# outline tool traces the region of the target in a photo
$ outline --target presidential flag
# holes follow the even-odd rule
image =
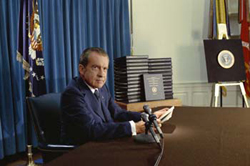
[[[239,21],[241,24],[241,37],[243,49],[245,70],[246,76],[246,80],[244,84],[246,93],[248,98],[250,95],[250,78],[249,67],[250,63],[249,52],[249,29],[248,8],[249,0],[240,0],[239,3]]]
[[[21,0],[21,5],[19,23],[19,35],[17,55],[17,59],[22,65],[25,71],[25,75],[24,80],[26,80],[27,86],[26,93],[27,91],[27,96],[38,96],[46,93],[46,88],[44,68],[44,60],[42,51],[43,49],[42,44],[42,40],[40,26],[40,22],[38,10],[38,4],[37,0]]]
[[[214,32],[216,35],[216,36],[214,35],[214,39],[220,39],[218,40],[224,39],[228,39],[230,34],[230,29],[228,15],[227,5],[227,1],[225,0],[214,0],[213,3],[213,12],[214,16],[213,19],[214,28]]]

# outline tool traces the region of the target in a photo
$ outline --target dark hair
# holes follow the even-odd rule
[[[80,64],[84,65],[82,66],[87,66],[88,62],[88,60],[90,53],[95,52],[99,54],[100,55],[107,57],[109,59],[108,55],[107,54],[104,49],[97,47],[90,47],[86,49],[82,52],[82,53],[80,57],[79,65]]]

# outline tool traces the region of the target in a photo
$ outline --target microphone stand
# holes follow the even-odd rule
[[[148,135],[148,131],[150,131],[151,135],[151,138],[152,136],[154,140],[154,142],[156,142],[160,149],[161,147],[160,140],[159,139],[155,132],[154,133],[152,122],[151,121],[146,121],[148,122],[145,122],[146,129],[145,132],[146,136],[147,135],[150,136],[150,135]]]
[[[145,123],[145,128],[146,126],[145,133],[146,134],[139,134],[134,137],[135,139],[135,141],[143,143],[152,143],[156,142],[157,144],[160,148],[161,150],[161,145],[160,140],[157,135],[154,131],[152,127],[152,123],[148,118],[148,114],[144,113],[142,113],[141,116],[143,120]],[[148,135],[148,131],[152,134],[150,135],[149,133]]]
[[[163,139],[164,137],[163,133],[161,129],[157,123],[157,119],[155,115],[151,113],[150,115],[149,113],[149,120],[151,123],[152,125],[153,123],[158,132],[161,138]]]

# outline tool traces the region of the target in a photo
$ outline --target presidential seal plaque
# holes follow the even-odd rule
[[[226,82],[241,81],[245,80],[246,77],[245,72],[244,59],[243,58],[242,41],[238,39],[231,39],[229,40],[204,40],[204,45],[206,61],[208,80],[208,82]]]
[[[143,74],[144,91],[145,93],[145,101],[159,100],[163,100],[165,99],[164,88],[163,83],[162,74]]]

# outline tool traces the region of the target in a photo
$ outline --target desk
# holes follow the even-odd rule
[[[164,123],[162,129],[165,134],[165,145],[163,157],[159,165],[162,166],[235,166],[250,166],[250,109],[246,108],[213,108],[209,107],[205,108],[199,107],[177,107],[174,111],[173,116],[168,122]],[[74,150],[56,159],[47,165],[99,165],[114,165],[121,166],[125,165],[134,166],[148,166],[153,165],[160,151],[155,144],[138,144],[133,141],[132,138],[126,138],[103,142],[92,142],[85,144]]]

